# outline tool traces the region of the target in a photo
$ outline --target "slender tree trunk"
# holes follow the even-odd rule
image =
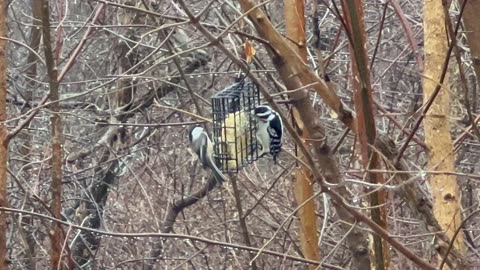
[[[351,36],[352,44],[350,44],[351,52],[354,93],[354,101],[357,114],[357,133],[360,144],[363,167],[367,170],[367,180],[372,183],[379,184],[385,183],[382,174],[369,172],[369,170],[381,168],[378,152],[372,151],[372,147],[375,143],[376,139],[376,128],[373,107],[372,90],[370,80],[370,76],[369,63],[366,49],[367,43],[367,39],[364,22],[364,14],[362,1],[358,0],[344,0],[344,10],[347,27]],[[386,191],[380,190],[370,195],[371,216],[372,220],[388,231],[385,205],[386,199]],[[373,258],[373,268],[378,270],[389,269],[390,259],[386,243],[378,235],[372,234],[373,246],[371,254]]]
[[[8,146],[8,142],[5,140],[7,135],[7,128],[5,124],[1,124],[0,127],[0,141],[2,142],[0,145],[0,207],[8,207],[7,194],[7,168]],[[7,67],[7,53],[6,49],[7,43],[5,39],[0,39],[0,122],[3,123],[7,120],[6,100],[7,94],[6,73]],[[0,270],[8,269],[7,260],[7,249],[6,245],[7,225],[7,216],[5,212],[0,211]],[[0,37],[7,37],[6,21],[7,15],[7,0],[0,0]]]
[[[286,34],[288,38],[292,41],[292,48],[295,48],[304,61],[307,62],[307,56],[305,34],[304,0],[284,0],[284,10]],[[317,225],[315,211],[315,200],[310,200],[303,208],[298,211],[301,247],[304,257],[313,260],[319,260]],[[300,205],[314,195],[312,174],[307,168],[302,165],[298,165],[295,175],[295,196],[297,205]],[[310,138],[305,128],[297,110],[293,107],[295,121],[297,125],[299,132],[306,141]],[[315,266],[310,265],[308,269],[315,269]],[[299,154],[298,158],[302,159],[303,155]]]
[[[444,171],[455,172],[455,159],[450,132],[449,118],[450,104],[450,92],[447,87],[448,83],[448,73],[439,92],[425,118],[424,126],[425,130],[425,141],[430,150],[429,156],[428,167],[428,171]],[[425,0],[424,5],[425,65],[423,85],[424,97],[426,103],[431,97],[434,90],[437,86],[441,76],[443,64],[447,56],[448,46],[448,42],[445,25],[445,16],[441,1],[433,0]],[[433,195],[433,202],[434,214],[441,227],[452,241],[455,231],[459,228],[461,221],[460,198],[460,193],[456,176],[452,174],[446,175],[436,174],[431,175],[429,179]],[[463,234],[459,233],[456,237],[454,244],[459,251],[464,251]]]
[[[54,102],[50,106],[52,113],[51,119],[52,145],[52,157],[51,161],[52,171],[52,180],[51,189],[52,195],[51,210],[54,217],[61,220],[61,206],[62,184],[62,123],[59,113],[60,107],[58,102]],[[50,88],[49,98],[52,101],[59,101],[59,93],[58,70],[53,56],[53,52],[51,44],[50,26],[49,19],[49,7],[48,0],[43,0],[42,5],[42,25],[44,49]],[[51,257],[51,265],[52,269],[63,269],[62,260],[62,249],[63,239],[60,224],[54,222],[50,234],[52,252]]]
[[[26,70],[27,80],[27,87],[24,92],[25,104],[21,110],[21,114],[26,114],[31,108],[33,89],[37,89],[37,64],[38,60],[35,52],[38,52],[41,38],[42,1],[32,1],[31,7],[32,9],[32,25],[30,35],[29,47],[33,50],[28,53],[27,62],[28,66]],[[22,216],[19,223],[26,225],[21,225],[24,233],[25,240],[25,264],[29,270],[36,270],[35,255],[35,248],[36,244],[33,234],[33,218],[29,216]],[[29,162],[32,148],[32,138],[31,133],[25,132],[18,133],[18,135],[23,144],[19,149],[19,151],[24,161]],[[31,167],[29,166],[24,168],[24,175],[25,179],[31,179]],[[25,196],[29,196],[26,193]]]

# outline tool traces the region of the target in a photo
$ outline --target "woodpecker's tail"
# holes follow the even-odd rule
[[[277,153],[272,155],[273,157],[274,164],[277,164],[278,151]]]
[[[280,139],[276,138],[274,139],[273,139],[271,144],[270,147],[270,154],[272,155],[274,163],[276,164],[276,161],[279,154],[281,150],[282,145]]]

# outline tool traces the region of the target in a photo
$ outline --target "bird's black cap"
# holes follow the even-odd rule
[[[257,106],[254,110],[254,113],[258,118],[265,119],[269,117],[272,113],[272,109],[268,106],[264,105],[259,105],[261,106]]]

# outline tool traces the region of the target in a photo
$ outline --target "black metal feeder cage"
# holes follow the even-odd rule
[[[260,104],[260,97],[258,89],[256,85],[252,83],[248,83],[243,80],[227,87],[213,96],[211,99],[213,118],[213,131],[214,157],[220,169],[225,173],[236,173],[242,168],[258,159],[256,136],[256,127],[255,118],[251,113],[254,108]]]

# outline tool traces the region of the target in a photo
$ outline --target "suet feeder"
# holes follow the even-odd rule
[[[213,96],[211,99],[213,118],[213,131],[214,157],[220,169],[225,173],[236,173],[242,168],[258,159],[258,155],[256,143],[256,124],[251,112],[256,106],[260,105],[260,97],[258,89],[256,85],[252,83],[247,83],[244,79],[227,87]]]

